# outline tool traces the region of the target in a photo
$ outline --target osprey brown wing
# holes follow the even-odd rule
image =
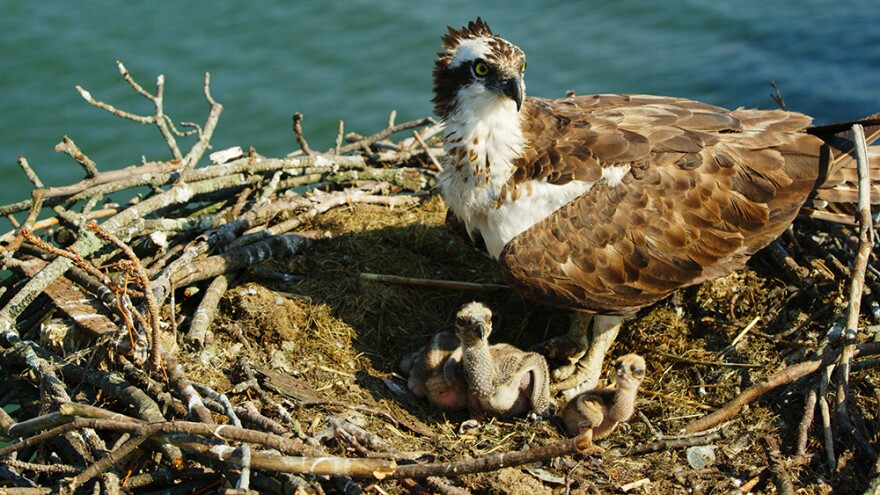
[[[530,178],[558,184],[573,180],[595,181],[593,188],[508,242],[499,259],[503,276],[515,289],[548,305],[606,313],[630,313],[668,295],[673,290],[717,277],[742,267],[749,256],[776,238],[792,220],[817,183],[820,139],[802,132],[811,119],[800,114],[776,111],[727,110],[686,100],[641,96],[603,95],[531,102],[523,122],[527,146],[514,187]],[[601,179],[603,167],[630,166],[620,183],[610,184]]]

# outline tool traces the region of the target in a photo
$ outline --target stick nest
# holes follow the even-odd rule
[[[35,186],[30,200],[0,207],[15,228],[1,238],[5,275],[0,285],[0,372],[8,378],[0,396],[5,411],[0,416],[0,493],[147,493],[165,489],[175,493],[428,493],[796,493],[864,493],[877,487],[877,441],[880,430],[876,361],[864,357],[877,353],[877,261],[870,249],[873,231],[802,220],[739,273],[679,293],[640,314],[625,327],[611,354],[640,353],[648,359],[648,373],[629,429],[615,432],[596,452],[565,436],[557,420],[510,422],[491,420],[461,432],[467,414],[446,414],[409,395],[396,363],[439,331],[451,329],[457,308],[479,299],[504,316],[494,339],[526,348],[567,330],[568,314],[530,303],[503,286],[493,260],[453,239],[444,228],[445,207],[434,189],[442,150],[438,125],[430,119],[389,126],[369,137],[340,132],[334,149],[315,153],[305,140],[303,115],[295,114],[292,125],[300,150],[282,158],[265,158],[253,150],[232,149],[212,154],[210,163],[199,167],[222,109],[205,78],[206,122],[176,126],[163,109],[164,77],[153,92],[147,91],[119,64],[124,81],[156,107],[154,115],[134,115],[78,90],[89,103],[122,118],[156,126],[171,157],[105,173],[66,136],[57,147],[84,168],[86,178],[70,186],[45,188],[23,156],[18,162]],[[364,274],[395,275],[393,283]],[[177,141],[193,143],[184,154]]]

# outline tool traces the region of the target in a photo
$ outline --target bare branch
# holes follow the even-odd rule
[[[360,277],[365,280],[395,284],[439,288],[457,290],[491,292],[504,289],[511,289],[508,286],[499,284],[463,282],[459,281],[414,278],[391,275],[367,273],[361,273]]]
[[[84,168],[87,178],[94,178],[99,174],[98,170],[94,162],[78,148],[72,139],[67,136],[63,136],[62,141],[56,145],[55,150],[57,152],[63,152],[72,158]]]
[[[683,430],[687,433],[698,432],[712,427],[731,419],[747,404],[764,394],[780,386],[791,383],[798,379],[810,374],[822,367],[834,362],[840,355],[840,351],[827,350],[822,356],[787,367],[759,381],[744,391],[720,409],[706,416],[700,418],[689,423]],[[880,342],[872,342],[856,346],[854,356],[880,353]]]
[[[181,177],[185,177],[185,172],[194,168],[210,145],[210,141],[216,128],[220,115],[223,110],[223,105],[215,101],[210,92],[210,73],[205,72],[204,91],[205,98],[210,106],[210,110],[203,127],[199,132],[199,139],[187,154],[184,161]]]
[[[406,122],[392,127],[389,127],[375,134],[344,146],[338,150],[338,153],[348,153],[360,150],[364,147],[368,147],[373,144],[391,135],[402,131],[435,123],[434,119],[430,117],[420,119]]]
[[[44,186],[42,182],[39,178],[35,172],[30,166],[27,160],[24,156],[19,156],[17,161],[19,166],[21,167],[25,174],[31,182],[37,188],[43,188]]]
[[[292,127],[296,137],[298,143],[301,149],[306,155],[310,156],[315,154],[310,148],[305,138],[303,133],[302,126],[303,115],[299,112],[295,112],[292,117],[293,123]]]
[[[869,173],[869,167],[867,149],[863,127],[859,124],[854,124],[852,130],[853,138],[855,145],[859,178],[858,211],[857,215],[860,228],[859,232],[858,251],[851,270],[850,292],[848,301],[846,327],[844,333],[844,348],[838,363],[837,398],[836,413],[840,416],[847,416],[847,400],[849,393],[849,376],[856,340],[862,295],[864,291],[866,269],[873,246],[873,236],[871,212],[871,179]]]
[[[230,274],[224,273],[214,279],[208,287],[202,300],[195,312],[185,339],[189,343],[198,348],[203,347],[208,330],[214,319],[218,304],[226,291],[230,281],[233,277]]]
[[[158,372],[161,360],[160,353],[160,342],[161,322],[159,314],[159,308],[151,290],[151,286],[149,277],[140,260],[131,248],[115,235],[111,232],[102,228],[96,222],[90,222],[87,226],[88,230],[95,233],[98,237],[117,246],[126,256],[130,262],[132,271],[136,276],[144,293],[150,319],[150,325],[152,340],[151,344],[152,348],[151,355],[153,372]]]

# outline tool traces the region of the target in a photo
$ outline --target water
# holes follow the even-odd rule
[[[94,0],[83,6],[70,2],[30,2],[6,0],[0,18],[0,204],[26,199],[31,187],[16,165],[17,155],[24,155],[47,185],[65,185],[82,177],[81,168],[52,149],[66,133],[104,170],[169,156],[155,128],[120,120],[86,104],[73,88],[79,83],[96,97],[136,113],[151,113],[150,103],[132,93],[115,69],[118,58],[144,86],[151,90],[159,73],[166,75],[166,111],[177,121],[202,122],[208,111],[201,92],[204,71],[211,71],[213,96],[225,106],[213,143],[216,150],[235,145],[252,146],[266,156],[280,156],[297,148],[290,126],[293,111],[305,114],[304,129],[313,149],[331,148],[339,118],[345,120],[346,130],[370,134],[384,126],[390,110],[397,109],[399,122],[431,114],[431,65],[446,25],[459,26],[480,14],[496,30],[525,50],[530,64],[526,77],[530,95],[561,96],[570,88],[580,93],[615,92],[663,94],[687,97],[727,107],[774,108],[769,81],[777,81],[789,108],[812,115],[820,123],[855,119],[880,110],[880,3],[860,0],[768,2],[762,0],[658,2],[556,1],[540,7],[499,0],[486,2],[456,1],[419,4],[401,0],[337,2],[313,1],[261,1],[118,2]]]

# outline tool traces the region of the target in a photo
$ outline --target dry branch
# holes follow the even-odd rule
[[[71,138],[64,136],[59,144],[55,148],[55,152],[63,152],[72,158],[84,168],[87,178],[95,178],[99,173],[95,163],[78,148]]]
[[[861,301],[865,283],[865,274],[874,239],[871,214],[871,200],[870,196],[871,182],[864,131],[862,125],[854,124],[852,131],[856,152],[858,167],[859,188],[857,217],[859,225],[859,235],[857,254],[852,266],[846,325],[844,333],[844,347],[840,357],[838,369],[836,414],[841,417],[847,417],[847,400],[849,393],[849,375],[856,343],[856,339],[861,306]]]
[[[484,283],[477,283],[457,281],[404,277],[392,275],[368,273],[361,273],[360,276],[363,280],[382,282],[401,285],[406,285],[439,288],[454,290],[477,291],[490,292],[503,289],[510,289],[507,285]]]
[[[175,286],[183,286],[222,275],[245,267],[254,266],[269,259],[286,259],[296,254],[309,243],[308,239],[298,235],[273,235],[263,241],[254,243],[241,248],[195,262],[174,274],[172,282]]]
[[[590,455],[600,450],[581,437],[573,438],[519,451],[496,454],[491,454],[473,459],[468,459],[455,462],[447,462],[424,464],[412,464],[399,466],[391,476],[395,478],[424,478],[432,476],[455,476],[479,472],[484,472],[536,462],[547,461],[557,457],[577,454]]]
[[[160,365],[160,340],[161,322],[159,314],[159,309],[150,287],[151,286],[149,276],[134,251],[113,233],[103,229],[94,222],[90,222],[87,226],[88,230],[95,233],[98,237],[118,247],[130,262],[129,269],[138,281],[141,289],[145,295],[147,309],[150,317],[149,324],[151,335],[151,345],[152,371],[158,372]]]
[[[820,357],[787,367],[761,380],[744,391],[720,409],[708,415],[693,421],[684,428],[684,433],[692,433],[706,430],[731,419],[740,412],[743,407],[759,397],[783,385],[789,384],[814,372],[821,367],[829,365],[840,358],[841,350],[834,351],[829,349]],[[872,342],[857,346],[853,356],[868,355],[880,353],[880,342]]]
[[[224,273],[214,279],[209,285],[206,290],[203,299],[195,313],[185,340],[192,345],[200,347],[204,344],[208,331],[209,326],[212,324],[220,300],[225,293],[232,277],[230,274]]]

